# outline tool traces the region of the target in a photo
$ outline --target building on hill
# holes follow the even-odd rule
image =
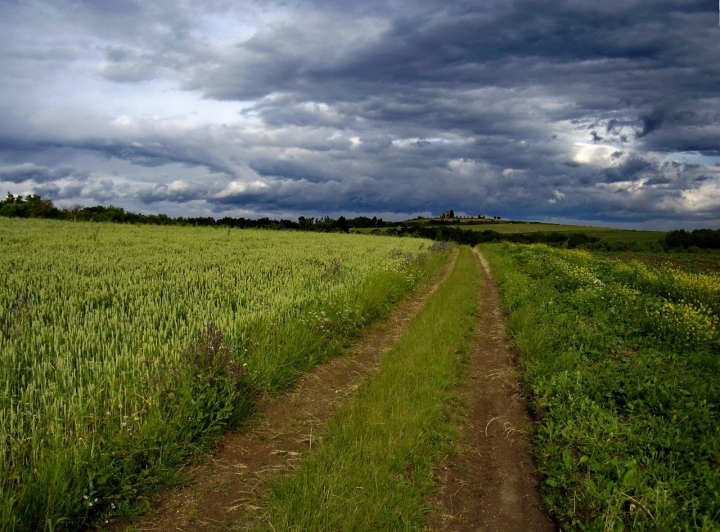
[[[445,219],[453,218],[455,217],[454,210],[451,209],[451,210],[444,212],[442,217]]]

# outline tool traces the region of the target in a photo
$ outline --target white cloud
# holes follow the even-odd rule
[[[573,162],[595,166],[601,168],[611,167],[618,163],[618,159],[612,156],[618,151],[616,147],[604,145],[600,145],[578,142],[574,144],[574,152],[572,158]]]
[[[269,188],[268,184],[259,180],[249,182],[242,182],[232,181],[220,192],[214,195],[215,198],[220,199],[226,199],[244,195],[249,192],[254,192]]]
[[[449,161],[448,166],[452,171],[464,177],[471,177],[477,175],[478,169],[478,163],[471,159],[458,158],[460,159],[454,159]]]

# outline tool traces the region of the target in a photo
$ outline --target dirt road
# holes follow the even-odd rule
[[[482,255],[478,253],[478,259],[482,267],[482,289],[476,341],[462,394],[469,407],[459,455],[445,462],[438,470],[441,487],[435,497],[442,510],[430,520],[431,530],[454,532],[479,531],[496,532],[550,532],[557,529],[543,510],[538,492],[538,483],[533,471],[533,461],[525,430],[530,423],[525,402],[520,394],[512,355],[507,344],[498,288]]]
[[[117,525],[113,530],[154,531],[221,531],[242,529],[264,519],[262,497],[273,480],[292,473],[303,455],[319,442],[326,422],[338,408],[351,401],[358,386],[377,366],[383,353],[390,348],[429,296],[448,275],[454,263],[453,258],[433,281],[400,305],[388,320],[370,330],[346,355],[316,368],[299,379],[297,385],[284,397],[265,397],[259,406],[260,421],[249,431],[225,436],[208,462],[194,469],[185,488],[166,494],[157,502],[147,518],[131,527]],[[435,498],[441,510],[430,518],[429,529],[443,531],[551,532],[557,529],[542,508],[533,471],[532,457],[525,431],[530,422],[524,401],[519,393],[512,356],[506,344],[498,289],[482,256],[478,254],[483,278],[480,313],[477,324],[477,336],[462,393],[468,407],[460,453],[438,467],[439,488]]]
[[[259,405],[259,422],[248,431],[225,436],[207,462],[190,472],[188,485],[180,490],[164,494],[154,505],[147,518],[131,526],[115,526],[114,530],[166,532],[171,531],[195,532],[237,529],[263,519],[261,498],[273,479],[292,473],[301,457],[317,444],[326,422],[338,408],[350,401],[359,385],[377,366],[383,353],[391,347],[426,300],[449,274],[456,259],[457,253],[433,280],[399,305],[388,319],[369,329],[360,341],[343,356],[315,368],[301,377],[294,388],[282,397],[265,397]]]

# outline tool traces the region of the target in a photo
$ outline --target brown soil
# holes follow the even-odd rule
[[[430,521],[431,529],[439,531],[500,531],[504,532],[553,531],[557,529],[544,511],[538,491],[538,485],[526,431],[530,423],[526,405],[517,383],[514,360],[505,340],[503,318],[500,310],[498,288],[482,255],[478,253],[478,258],[482,265],[481,311],[477,323],[477,335],[472,357],[461,393],[468,406],[467,423],[463,428],[463,436],[458,455],[445,461],[437,470],[440,486],[435,498],[441,509]]]
[[[611,257],[623,261],[637,260],[651,266],[661,269],[668,266],[675,267],[685,267],[702,270],[710,272],[716,272],[720,271],[720,258],[716,255],[697,255],[694,261],[681,259],[655,256],[648,254],[620,253],[610,255]]]
[[[268,488],[271,481],[292,472],[302,456],[321,440],[325,423],[338,408],[349,401],[360,384],[377,366],[382,354],[390,348],[429,296],[448,275],[454,263],[454,257],[433,280],[402,303],[387,320],[371,328],[357,344],[348,350],[346,356],[338,357],[301,376],[292,390],[282,397],[264,397],[258,406],[259,420],[248,431],[225,436],[207,462],[189,472],[187,487],[163,495],[154,505],[147,518],[133,525],[114,526],[113,530],[163,531],[204,531],[237,529],[262,519],[262,495]]]

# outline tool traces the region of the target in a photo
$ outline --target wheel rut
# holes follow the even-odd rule
[[[543,509],[526,429],[530,424],[526,403],[520,392],[514,358],[506,342],[504,322],[500,308],[500,296],[498,286],[491,277],[489,267],[482,254],[476,251],[482,274],[481,303],[477,326],[477,334],[471,360],[466,372],[466,383],[459,392],[468,406],[467,424],[462,427],[463,437],[458,455],[445,461],[437,470],[440,487],[434,498],[440,509],[429,521],[431,530],[447,532],[483,531],[492,532],[553,532],[557,528]]]
[[[163,494],[154,504],[147,517],[132,525],[117,524],[111,530],[144,531],[172,531],[191,532],[235,530],[263,520],[262,499],[271,482],[294,471],[303,455],[307,454],[321,440],[325,423],[339,408],[352,400],[355,391],[366,377],[376,369],[383,354],[392,346],[427,299],[450,273],[457,257],[457,252],[434,278],[401,303],[389,318],[370,328],[359,341],[343,355],[317,367],[301,376],[294,387],[284,396],[264,396],[258,404],[258,420],[248,431],[225,435],[207,461],[189,471],[187,484],[181,489]]]

